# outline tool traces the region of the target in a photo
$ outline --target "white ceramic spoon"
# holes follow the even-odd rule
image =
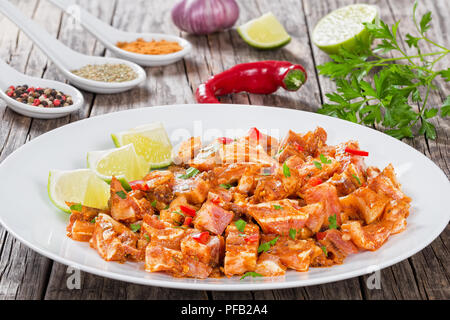
[[[83,95],[75,88],[69,85],[56,81],[38,78],[25,75],[17,71],[0,59],[0,97],[3,98],[9,107],[16,112],[29,117],[44,119],[50,119],[62,117],[78,110],[83,106],[84,100]],[[25,84],[31,87],[52,88],[72,97],[73,104],[67,107],[47,108],[38,107],[19,102],[14,99],[9,97],[5,92],[12,85],[16,87]]]
[[[188,41],[182,38],[172,35],[157,33],[139,33],[127,32],[116,29],[105,23],[76,4],[71,0],[48,0],[73,17],[106,47],[118,56],[144,66],[161,66],[173,63],[181,59],[191,51],[192,46]],[[164,40],[178,42],[183,49],[177,52],[163,55],[150,55],[133,53],[119,48],[116,45],[117,42],[132,42],[139,38],[142,38],[146,41],[156,40],[157,41]]]
[[[78,87],[88,91],[99,93],[116,93],[128,90],[138,85],[146,79],[146,73],[139,65],[125,60],[115,58],[90,56],[79,53],[71,49],[60,42],[52,36],[43,28],[21,13],[20,10],[6,0],[0,0],[0,12],[17,25],[55,64],[58,68],[71,83]],[[137,74],[137,78],[133,80],[124,82],[104,82],[91,80],[74,75],[70,70],[75,70],[90,64],[125,64],[132,68]]]

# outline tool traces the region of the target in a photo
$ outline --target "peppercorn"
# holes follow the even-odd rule
[[[60,107],[68,106],[73,104],[72,98],[57,90],[52,88],[29,87],[28,85],[20,85],[18,86],[11,86],[6,90],[6,94],[17,101],[26,104],[38,107],[43,107],[47,108]]]

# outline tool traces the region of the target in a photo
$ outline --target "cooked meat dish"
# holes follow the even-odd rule
[[[291,131],[280,141],[252,127],[245,136],[235,139],[222,137],[204,145],[199,137],[192,137],[181,144],[171,166],[166,169],[152,171],[140,180],[127,183],[113,177],[110,186],[109,210],[105,211],[68,203],[72,211],[66,234],[74,240],[88,242],[104,260],[121,262],[130,261],[143,262],[147,272],[166,272],[176,277],[205,278],[227,276],[283,276],[289,268],[303,273],[311,267],[328,267],[343,263],[347,256],[365,250],[376,251],[393,235],[405,230],[411,199],[403,193],[391,163],[382,170],[365,165],[364,158],[369,153],[359,149],[358,141],[349,141],[332,146],[327,144],[327,132],[321,127],[303,134]]]

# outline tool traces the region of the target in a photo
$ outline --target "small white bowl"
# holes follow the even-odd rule
[[[0,71],[2,75],[0,82],[0,96],[7,104],[11,109],[20,114],[30,117],[42,119],[50,119],[62,117],[79,110],[84,105],[84,98],[80,91],[69,85],[56,81],[38,78],[25,75],[14,70],[1,60],[0,61]],[[6,91],[11,85],[16,87],[25,84],[31,87],[52,88],[72,97],[73,103],[72,105],[64,107],[52,108],[47,108],[32,106],[25,103],[19,102],[7,95]]]

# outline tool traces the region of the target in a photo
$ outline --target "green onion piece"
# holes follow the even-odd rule
[[[320,162],[316,161],[312,162],[314,163],[315,167],[319,169],[320,170],[322,170],[322,166]]]
[[[230,184],[220,184],[219,186],[225,189],[227,189],[227,190],[231,188],[233,186]]]
[[[150,238],[148,234],[144,234],[145,239],[148,241],[150,241]]]
[[[279,205],[273,205],[274,209],[278,210],[283,209],[283,207]]]
[[[125,199],[127,198],[127,194],[123,191],[122,190],[117,192],[116,191],[116,195],[118,195],[121,199]]]
[[[321,246],[321,248],[323,252],[325,255],[326,256],[328,256],[328,254],[327,250],[325,246]]]
[[[141,226],[140,224],[136,223],[135,224],[131,224],[130,227],[133,232],[136,232],[140,230]]]
[[[156,209],[157,201],[155,200],[152,202],[151,203],[152,207],[155,207]]]
[[[363,184],[361,182],[361,181],[358,176],[357,176],[353,174],[352,176],[356,179],[359,185]]]
[[[95,217],[89,222],[93,224],[96,222],[96,217]]]
[[[75,205],[71,205],[70,208],[71,211],[76,211],[81,212],[82,210],[82,205],[80,204],[73,204]]]
[[[258,273],[254,272],[248,272],[244,274],[240,279],[241,280],[245,279],[245,278],[250,276],[251,277],[262,277],[262,275]]]
[[[284,164],[283,162],[283,173],[285,177],[289,177],[291,176],[290,169],[285,162]]]
[[[329,227],[329,229],[337,229],[337,227],[336,214],[333,215],[328,217]]]
[[[289,230],[289,234],[290,238],[292,238],[294,241],[296,238],[297,230],[292,228]]]
[[[235,222],[235,225],[238,230],[238,231],[243,232],[244,232],[245,226],[246,226],[246,222],[244,220],[240,219],[239,220]]]
[[[331,160],[326,158],[323,154],[319,154],[321,155],[319,156],[322,163],[325,164],[330,164],[332,161]]]
[[[191,167],[186,170],[185,174],[179,176],[179,178],[186,179],[191,178],[198,174],[200,171],[198,169]]]
[[[121,184],[122,186],[125,190],[126,191],[128,192],[132,190],[132,189],[128,182],[123,178],[124,179],[120,179]]]
[[[272,240],[261,244],[258,248],[258,253],[262,252],[266,252],[278,241],[279,237],[278,235],[277,237]]]

